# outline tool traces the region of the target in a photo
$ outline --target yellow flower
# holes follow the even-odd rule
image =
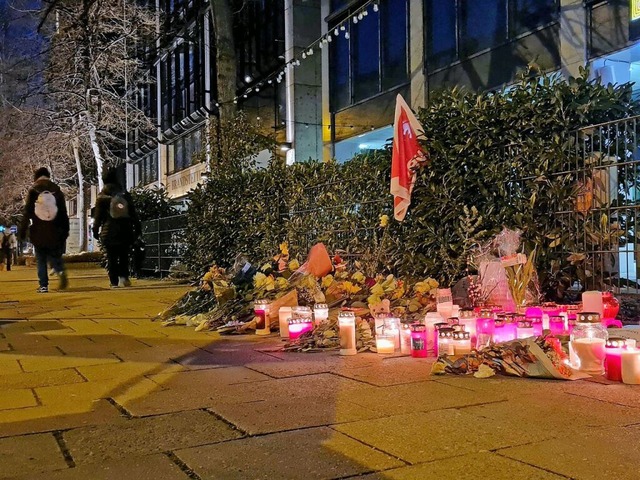
[[[438,288],[439,284],[439,282],[434,279],[430,277],[431,278],[426,279],[426,281],[431,288],[431,289],[435,289]]]
[[[266,290],[269,291],[274,290],[275,288],[275,281],[274,277],[270,275],[266,279]]]
[[[289,253],[288,246],[288,242],[284,242],[279,245],[280,251],[282,255],[288,255]]]
[[[254,287],[256,288],[260,288],[266,285],[267,281],[267,277],[264,273],[259,272],[255,274],[254,279]]]
[[[272,265],[269,263],[265,263],[260,269],[262,272],[267,271],[272,268]]]
[[[371,294],[379,297],[383,297],[385,293],[385,291],[381,284],[377,283],[371,288]]]
[[[360,291],[361,289],[360,287],[353,284],[352,282],[346,281],[347,282],[343,282],[342,287],[343,291],[347,294],[349,295],[354,294]]]
[[[375,295],[371,295],[367,298],[367,302],[369,307],[370,308],[379,304],[383,301],[382,300],[379,296]]]
[[[212,281],[214,277],[214,274],[210,271],[204,275],[202,279],[203,281],[208,282]]]
[[[289,270],[294,271],[296,271],[300,266],[299,261],[296,259],[294,259],[290,261],[288,265]]]
[[[414,286],[414,291],[418,293],[426,293],[431,289],[427,281],[420,281],[422,282],[417,282]]]
[[[203,283],[201,287],[204,291],[211,291],[211,285],[208,283]]]
[[[380,216],[380,227],[383,228],[387,227],[389,223],[389,216],[385,214]]]
[[[278,277],[275,282],[275,285],[277,289],[281,290],[287,288],[288,284],[288,280],[283,277]]]
[[[323,288],[327,288],[332,285],[334,281],[334,277],[331,275],[326,275],[326,276],[322,278],[322,282],[321,284]]]
[[[404,295],[405,291],[404,285],[401,285],[393,292],[392,299],[400,299]]]
[[[365,277],[363,273],[359,271],[356,271],[352,276],[352,280],[356,282],[361,284],[365,281]]]

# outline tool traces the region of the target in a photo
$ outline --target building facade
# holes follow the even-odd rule
[[[286,153],[288,163],[317,159],[345,161],[358,152],[382,147],[391,136],[396,94],[401,93],[414,109],[427,105],[434,91],[460,85],[473,90],[496,90],[509,85],[529,63],[534,62],[545,71],[577,76],[580,67],[591,66],[591,75],[613,83],[640,80],[640,0],[245,0],[232,2],[237,76],[237,103],[290,148]],[[129,146],[128,185],[164,185],[172,197],[181,199],[199,182],[206,165],[205,139],[208,118],[217,115],[216,80],[216,37],[209,0],[158,0],[159,24],[158,55],[152,61],[157,84],[140,87],[140,104],[158,121],[157,139],[142,144],[134,134]]]

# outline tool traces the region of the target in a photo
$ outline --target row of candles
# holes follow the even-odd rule
[[[481,348],[492,344],[542,335],[544,329],[556,335],[570,335],[570,365],[578,370],[594,375],[606,374],[608,379],[631,384],[640,384],[640,349],[636,348],[635,341],[618,338],[608,338],[607,330],[601,322],[599,313],[580,312],[560,312],[550,315],[537,308],[528,310],[525,315],[511,314],[498,314],[490,310],[484,310],[477,314],[472,310],[461,310],[458,317],[449,317],[446,322],[437,312],[427,313],[423,322],[403,325],[398,317],[388,313],[378,314],[375,319],[376,346],[379,354],[392,354],[399,352],[418,358],[435,357],[445,354],[455,356],[468,354],[475,348]],[[327,304],[316,304],[313,309],[304,306],[281,307],[278,312],[281,337],[294,340],[329,319],[329,310]],[[356,330],[356,315],[350,311],[341,311],[338,316],[340,355],[353,355],[357,353],[355,334]],[[269,301],[256,301],[255,306],[257,321],[257,335],[270,334]]]

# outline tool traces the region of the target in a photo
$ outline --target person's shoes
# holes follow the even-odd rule
[[[59,275],[59,290],[65,290],[68,286],[68,279],[66,271],[62,271]]]
[[[131,281],[126,277],[119,277],[119,280],[118,287],[130,287],[131,285]]]
[[[48,293],[48,287],[46,286],[41,286],[35,291],[38,293]]]
[[[112,284],[111,283],[110,288],[114,289],[115,288],[120,288],[120,286],[116,284],[117,285]]]
[[[54,276],[58,274],[58,272],[53,268],[52,268],[49,273],[50,276]]]

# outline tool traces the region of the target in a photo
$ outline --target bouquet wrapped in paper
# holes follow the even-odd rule
[[[491,345],[471,354],[456,358],[444,355],[439,357],[432,370],[432,374],[473,374],[478,377],[485,377],[497,374],[521,377],[572,380],[585,377],[572,370],[566,363],[567,356],[557,338],[550,335],[534,337]]]

